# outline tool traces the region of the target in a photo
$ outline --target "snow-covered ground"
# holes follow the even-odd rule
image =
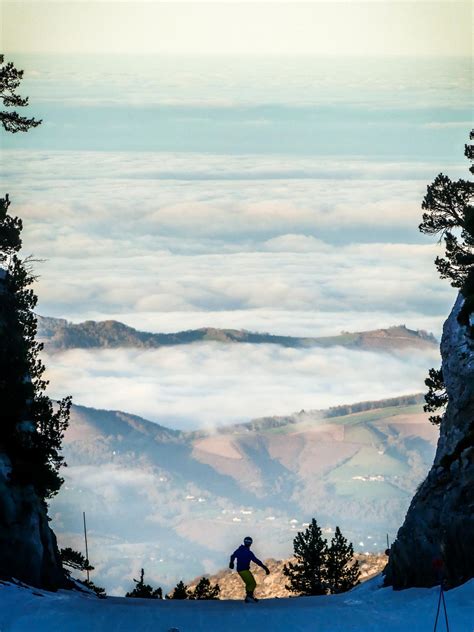
[[[436,613],[439,589],[413,589],[397,592],[390,589],[380,589],[380,576],[343,595],[324,597],[264,600],[255,605],[236,601],[155,601],[110,597],[103,601],[88,595],[65,591],[54,593],[7,584],[0,585],[0,632],[168,632],[176,628],[180,632],[229,632],[235,630],[250,632],[312,632],[432,632]],[[474,632],[474,579],[462,586],[445,594],[451,632]],[[443,618],[438,624],[438,632],[444,632],[446,628]]]

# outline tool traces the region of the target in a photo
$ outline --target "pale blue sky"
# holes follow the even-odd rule
[[[313,55],[440,55],[445,56],[470,55],[472,47],[472,6],[470,2],[452,0],[441,2],[418,1],[324,2],[121,2],[27,1],[3,1],[3,50],[7,52],[104,53],[232,54],[247,55],[261,54],[270,55],[300,54]]]

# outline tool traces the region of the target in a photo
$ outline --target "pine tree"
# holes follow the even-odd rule
[[[162,591],[161,587],[154,589],[151,585],[144,583],[144,569],[142,568],[139,580],[133,579],[136,584],[135,588],[131,591],[126,593],[125,597],[130,598],[139,598],[158,599],[162,599]]]
[[[89,561],[80,552],[76,551],[69,547],[60,550],[61,561],[64,567],[69,567],[64,569],[68,577],[70,577],[71,573],[70,569],[81,571],[89,571],[94,570],[94,567],[90,565]],[[79,583],[83,585],[94,592],[98,597],[103,598],[107,596],[104,588],[96,585],[89,579],[83,580],[74,579]]]
[[[20,84],[23,77],[23,70],[17,70],[12,62],[4,63],[4,55],[0,55],[0,97],[5,107],[24,107],[28,105],[28,97],[20,97],[16,91]],[[16,112],[0,111],[0,123],[6,131],[13,133],[20,131],[25,132],[32,128],[41,124],[41,120],[21,116]]]
[[[453,181],[441,172],[429,186],[421,207],[424,211],[419,229],[425,234],[439,235],[445,246],[445,257],[436,257],[435,264],[442,278],[449,279],[452,286],[460,289],[465,299],[459,319],[462,324],[469,325],[469,315],[474,309],[474,208],[473,204],[474,188],[474,183],[468,180],[461,179]],[[471,162],[474,158],[474,145],[466,145],[464,154]],[[474,139],[474,129],[470,134],[470,139]],[[474,173],[473,165],[469,170]]]
[[[177,599],[181,600],[188,599],[189,597],[189,593],[188,588],[184,583],[183,581],[180,581],[176,586],[173,591],[167,598],[170,599]]]
[[[470,316],[474,310],[474,182],[462,179],[453,182],[445,175],[439,174],[427,188],[427,192],[422,204],[423,215],[419,230],[426,234],[440,235],[440,241],[444,241],[445,249],[445,258],[437,257],[435,263],[441,277],[449,279],[453,287],[459,288],[464,298],[463,304],[458,316],[459,323],[470,328],[470,335],[474,336],[474,329],[470,322]],[[431,368],[425,382],[429,389],[425,396],[424,412],[434,412],[439,409],[444,410],[448,402],[448,396],[445,388],[442,371]],[[465,145],[464,155],[472,162],[474,158],[474,145]],[[439,425],[444,417],[442,413],[428,417],[432,424]],[[474,165],[471,164],[469,171],[474,174]],[[470,134],[470,139],[474,140],[474,129]]]
[[[443,409],[443,414],[432,415],[428,418],[430,422],[435,425],[440,425],[448,400],[446,389],[444,382],[442,368],[438,369],[431,368],[429,371],[429,377],[425,379],[425,384],[429,389],[425,396],[425,404],[422,409],[426,412],[434,412],[440,409]]]
[[[41,498],[46,499],[57,493],[63,481],[59,474],[63,459],[60,452],[62,439],[68,424],[71,399],[66,397],[55,405],[45,394],[47,383],[43,378],[45,368],[38,356],[43,346],[35,341],[37,322],[33,311],[37,302],[37,298],[30,286],[35,280],[29,259],[21,260],[17,254],[21,247],[22,221],[8,214],[10,202],[7,194],[0,202],[0,337],[2,341],[0,348],[0,399],[2,406],[0,441],[12,463],[11,482],[23,485],[31,484]]]
[[[470,271],[474,265],[474,231],[472,199],[474,191],[474,186],[472,182],[462,179],[455,181],[440,173],[427,188],[427,193],[422,203],[423,215],[423,220],[419,227],[420,231],[427,234],[440,234],[445,246],[445,258],[436,257],[435,263],[441,277],[450,279],[452,287],[462,288]],[[454,233],[460,229],[460,236]]]
[[[296,558],[296,562],[285,565],[283,569],[284,575],[289,578],[289,584],[285,587],[290,591],[304,595],[323,595],[327,593],[327,572],[326,567],[328,551],[326,540],[322,536],[322,532],[315,519],[313,518],[308,528],[303,532],[299,532],[293,540],[294,554]]]
[[[100,598],[106,598],[107,596],[106,592],[104,588],[96,585],[90,580],[78,580],[80,584],[84,585],[86,587],[90,590],[91,590]]]
[[[94,570],[94,567],[90,565],[89,561],[84,557],[82,553],[76,551],[69,547],[60,550],[60,554],[63,565],[75,570],[84,571],[89,571]]]
[[[194,590],[190,592],[189,598],[197,600],[214,600],[219,599],[220,589],[219,584],[212,586],[209,579],[205,577],[202,577],[196,586]]]
[[[360,570],[358,562],[353,560],[354,552],[352,543],[348,543],[346,538],[342,534],[338,526],[336,526],[335,534],[328,549],[327,558],[327,584],[330,592],[334,594],[345,592],[349,590],[359,583]]]

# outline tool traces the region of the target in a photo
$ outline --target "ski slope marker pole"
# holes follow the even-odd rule
[[[450,632],[448,618],[443,586],[442,582],[440,585],[440,589],[436,616],[434,628],[434,632],[438,631],[437,630],[439,616],[441,604],[442,602],[444,612],[446,627],[446,632]]]
[[[84,534],[85,541],[86,557],[88,565],[89,565],[88,544],[87,537],[86,516],[85,512],[83,512],[83,516]],[[87,569],[87,581],[89,581],[89,569]]]
[[[444,593],[444,564],[442,558],[435,558],[432,563],[434,571],[437,571],[440,588],[438,603],[434,627],[434,632],[438,631],[437,630],[438,623],[441,605],[441,602],[443,605],[444,614],[446,626],[446,631],[449,632],[449,626],[447,610]]]

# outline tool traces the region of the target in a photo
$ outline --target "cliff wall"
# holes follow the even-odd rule
[[[449,398],[447,409],[440,426],[440,434],[434,463],[427,477],[413,498],[404,522],[391,549],[389,562],[385,570],[385,583],[399,589],[414,586],[432,586],[439,583],[440,573],[433,560],[442,560],[443,566],[442,574],[450,588],[474,577],[474,341],[470,334],[470,328],[460,324],[457,319],[465,298],[460,294],[444,326],[441,347],[443,376]]]
[[[32,486],[12,485],[9,480],[10,470],[9,460],[6,454],[0,452],[0,577],[5,578],[15,578],[28,584],[49,589],[55,589],[66,584],[55,536],[49,525],[46,505],[36,494]]]

